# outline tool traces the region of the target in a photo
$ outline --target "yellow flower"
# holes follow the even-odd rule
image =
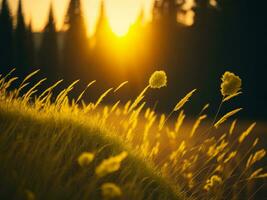
[[[120,153],[119,155],[108,158],[102,161],[96,168],[95,172],[98,177],[102,177],[108,174],[116,171],[119,170],[120,166],[122,161],[127,157],[128,153],[124,151],[125,152]]]
[[[93,160],[94,158],[94,154],[89,152],[83,152],[78,158],[78,163],[81,167],[85,167],[89,165]]]
[[[205,185],[204,186],[204,190],[208,191],[213,187],[217,185],[220,185],[222,182],[222,178],[217,175],[213,175],[210,179],[207,180]]]
[[[112,183],[104,183],[101,187],[102,195],[104,199],[112,199],[118,197],[120,197],[122,194],[120,187],[119,188],[116,184]]]
[[[160,71],[155,71],[151,76],[149,80],[149,86],[152,88],[160,88],[166,86],[167,86],[167,78],[166,73],[162,70]]]
[[[221,79],[222,80],[221,87],[221,92],[223,96],[228,96],[236,94],[241,88],[242,81],[239,76],[236,76],[235,74],[228,71],[226,71],[223,75]]]

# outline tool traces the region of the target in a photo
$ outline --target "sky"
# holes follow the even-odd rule
[[[127,32],[128,28],[135,20],[139,16],[142,7],[144,11],[145,20],[149,20],[151,17],[151,11],[153,0],[104,0],[106,5],[106,11],[112,28],[115,33],[122,34]],[[34,32],[41,31],[42,30],[47,21],[49,8],[52,1],[54,15],[56,20],[56,24],[57,30],[62,30],[64,22],[65,14],[70,0],[22,0],[23,7],[23,11],[25,18],[27,24],[31,21]],[[95,29],[95,25],[98,17],[101,0],[81,0],[83,10],[88,30],[89,35],[93,34]],[[15,16],[17,10],[18,0],[8,0],[9,5],[13,16]]]

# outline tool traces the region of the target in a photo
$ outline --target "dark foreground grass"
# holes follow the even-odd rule
[[[100,185],[106,182],[111,182],[116,184],[122,189],[122,195],[119,199],[135,200],[142,199],[157,199],[161,200],[182,199],[180,194],[179,199],[177,191],[161,178],[153,167],[146,165],[144,161],[138,158],[116,139],[112,138],[106,134],[106,130],[89,121],[85,123],[76,121],[74,117],[68,116],[61,117],[52,113],[50,115],[39,112],[38,116],[28,107],[16,109],[16,105],[9,103],[5,103],[1,102],[0,107],[0,199],[41,199],[50,200],[69,199],[73,200],[78,199],[102,199]],[[122,162],[121,169],[102,178],[98,178],[95,174],[95,168],[104,159],[112,155],[118,154],[125,150],[128,151],[130,155]],[[84,151],[94,152],[96,157],[88,167],[84,168],[78,165],[77,158]]]

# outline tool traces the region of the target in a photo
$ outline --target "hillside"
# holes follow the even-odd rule
[[[142,199],[155,199],[164,200],[179,199],[177,195],[177,191],[164,180],[157,169],[139,156],[118,138],[100,123],[91,115],[85,116],[79,109],[68,106],[63,103],[48,105],[44,108],[44,104],[37,104],[42,101],[36,101],[33,105],[31,98],[27,98],[27,93],[22,98],[14,97],[16,91],[8,92],[4,89],[6,85],[1,81],[0,116],[0,199],[65,199],[69,199],[73,200],[77,199],[108,199],[103,192],[102,186],[106,183],[111,183],[120,189],[121,193],[119,199],[135,200]],[[109,164],[103,170],[104,176],[97,176],[97,168],[106,160]],[[91,161],[86,160],[79,161],[80,156],[85,152],[91,153],[95,158]],[[111,191],[107,189],[107,195],[112,195],[117,190]],[[64,95],[63,99],[67,99]]]

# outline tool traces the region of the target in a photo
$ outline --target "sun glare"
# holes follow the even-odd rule
[[[110,25],[114,33],[118,36],[122,36],[126,35],[129,30],[130,26],[134,23],[140,12],[141,8],[141,1],[139,0],[133,0],[129,1],[121,0],[108,0],[106,1],[107,15],[109,19]]]
[[[130,25],[129,21],[127,20],[122,21],[112,20],[114,21],[110,20],[110,24],[113,32],[118,36],[120,37],[124,36],[128,33]]]

